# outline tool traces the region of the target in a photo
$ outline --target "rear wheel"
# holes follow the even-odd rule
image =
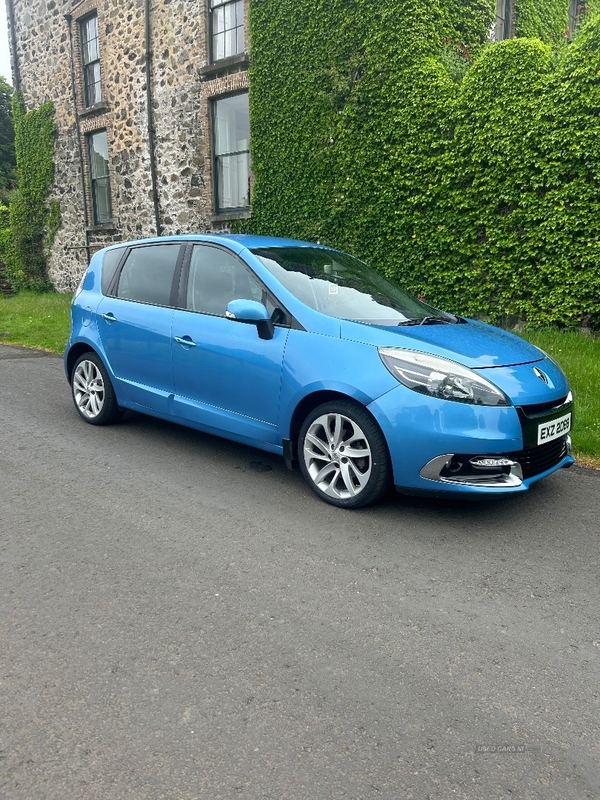
[[[88,352],[81,356],[76,362],[72,373],[71,382],[72,395],[75,406],[80,415],[86,422],[96,425],[110,424],[122,416],[122,411],[118,406],[113,387],[107,372],[100,358],[94,352]]]
[[[385,438],[372,416],[361,406],[351,401],[340,400],[323,404],[308,415],[300,431],[298,447],[300,468],[311,489],[324,501],[340,507],[356,508],[368,505],[378,500],[389,487],[391,475],[390,459]]]

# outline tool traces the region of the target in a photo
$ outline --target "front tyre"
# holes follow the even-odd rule
[[[120,418],[122,412],[118,405],[112,384],[105,368],[100,358],[94,352],[87,352],[78,359],[74,366],[71,378],[71,387],[73,400],[78,413],[86,422],[96,425],[110,424]]]
[[[384,437],[376,422],[365,408],[351,401],[340,400],[323,404],[310,413],[301,427],[298,444],[300,468],[311,489],[325,502],[344,508],[358,508],[373,503],[380,498],[390,485],[391,469],[387,445]]]

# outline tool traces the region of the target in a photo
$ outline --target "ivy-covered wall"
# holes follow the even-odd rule
[[[46,248],[50,247],[60,224],[60,212],[58,202],[48,200],[54,174],[55,131],[53,103],[49,101],[26,113],[21,95],[16,94],[13,99],[13,118],[14,122],[17,181],[17,189],[11,194],[8,216],[8,227],[3,229],[0,235],[0,256],[4,261],[8,279],[15,288],[26,288],[38,291],[52,290],[52,285],[47,275]]]
[[[491,45],[487,41],[496,3],[491,0],[404,0],[316,0],[255,0],[251,5],[251,128],[254,183],[252,231],[318,240],[351,250],[433,303],[464,314],[483,313],[498,321],[517,318],[546,323],[600,325],[600,18],[596,15],[598,0],[592,0],[584,27],[568,45],[568,0],[521,0],[516,5],[516,31],[522,37]]]

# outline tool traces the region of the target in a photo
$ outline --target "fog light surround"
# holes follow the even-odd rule
[[[472,456],[456,454],[442,454],[432,459],[421,469],[420,474],[423,478],[438,482],[490,488],[520,487],[523,481],[523,474],[521,466],[518,462],[504,456],[486,455],[478,455]]]

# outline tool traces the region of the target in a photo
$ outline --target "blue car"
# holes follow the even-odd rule
[[[441,311],[405,293],[356,258],[335,249],[310,243],[269,237],[215,234],[166,237],[119,244],[95,253],[73,299],[71,333],[63,359],[75,406],[82,419],[97,426],[117,421],[127,408],[282,455],[290,469],[298,466],[311,489],[328,504],[354,509],[374,502],[392,486],[406,493],[430,492],[448,496],[507,495],[525,491],[534,482],[574,462],[569,449],[574,400],[564,374],[546,354],[516,336],[486,324]]]

